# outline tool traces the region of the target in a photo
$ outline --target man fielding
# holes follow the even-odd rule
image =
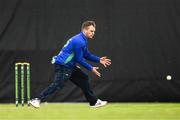
[[[55,72],[53,81],[47,88],[43,90],[37,98],[30,100],[30,104],[35,107],[38,108],[40,107],[40,103],[41,101],[46,99],[46,98],[57,90],[62,89],[66,81],[69,80],[71,81],[82,90],[88,102],[91,107],[99,107],[103,106],[107,104],[107,101],[103,101],[97,98],[98,97],[94,94],[90,84],[90,81],[88,75],[81,70],[77,65],[76,67],[76,63],[78,63],[98,76],[101,77],[100,71],[99,73],[98,71],[98,67],[94,67],[86,62],[86,60],[92,61],[93,62],[100,63],[106,67],[110,65],[111,64],[111,60],[106,57],[99,57],[92,54],[90,52],[88,49],[88,39],[92,39],[95,33],[95,31],[96,25],[94,21],[85,21],[82,25],[80,33],[70,38],[61,50],[58,55],[53,57],[52,63],[53,63],[55,68],[54,72]]]

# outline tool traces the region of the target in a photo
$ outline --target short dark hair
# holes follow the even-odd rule
[[[96,27],[95,21],[91,21],[87,20],[89,21],[85,21],[82,23],[81,30],[83,30],[84,28],[88,28],[87,27],[92,25],[92,26]]]

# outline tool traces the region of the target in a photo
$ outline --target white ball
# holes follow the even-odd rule
[[[167,80],[171,80],[173,78],[169,75],[167,75],[166,78]]]

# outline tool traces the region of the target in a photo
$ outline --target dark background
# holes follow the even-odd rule
[[[112,61],[112,65],[106,70],[100,64],[100,70],[103,76],[99,78],[87,71],[91,78],[93,87],[96,94],[102,99],[114,102],[158,102],[179,102],[180,98],[180,11],[180,0],[91,0],[0,0],[0,102],[14,102],[15,98],[14,79],[14,63],[20,61],[26,61],[31,63],[31,96],[35,98],[43,89],[49,85],[53,79],[53,65],[50,63],[52,56],[56,55],[68,39],[74,35],[80,32],[81,23],[86,20],[95,20],[97,25],[95,39],[89,41],[89,48],[91,52],[99,56],[107,55]],[[80,89],[68,81],[65,87],[48,98],[48,102],[82,102],[86,101]],[[166,80],[166,75],[172,75],[172,80]]]

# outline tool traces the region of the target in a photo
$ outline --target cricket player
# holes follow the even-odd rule
[[[101,77],[101,75],[99,71],[98,72],[98,67],[95,67],[86,62],[86,60],[92,61],[93,62],[100,63],[105,67],[109,66],[111,64],[111,60],[106,57],[107,56],[101,57],[99,57],[92,54],[88,49],[88,40],[92,40],[93,36],[95,35],[96,25],[94,21],[86,21],[82,23],[81,32],[68,40],[61,50],[58,55],[53,57],[52,62],[53,63],[55,68],[54,72],[55,72],[53,81],[47,88],[42,91],[38,97],[31,100],[30,104],[36,108],[40,108],[40,102],[48,97],[56,91],[62,89],[66,81],[69,80],[72,82],[81,89],[86,98],[89,103],[90,107],[99,107],[103,106],[107,104],[107,101],[103,101],[97,98],[92,89],[88,75],[80,69],[81,68],[76,65],[78,63],[82,66],[88,70],[93,72],[93,73],[99,77]]]

